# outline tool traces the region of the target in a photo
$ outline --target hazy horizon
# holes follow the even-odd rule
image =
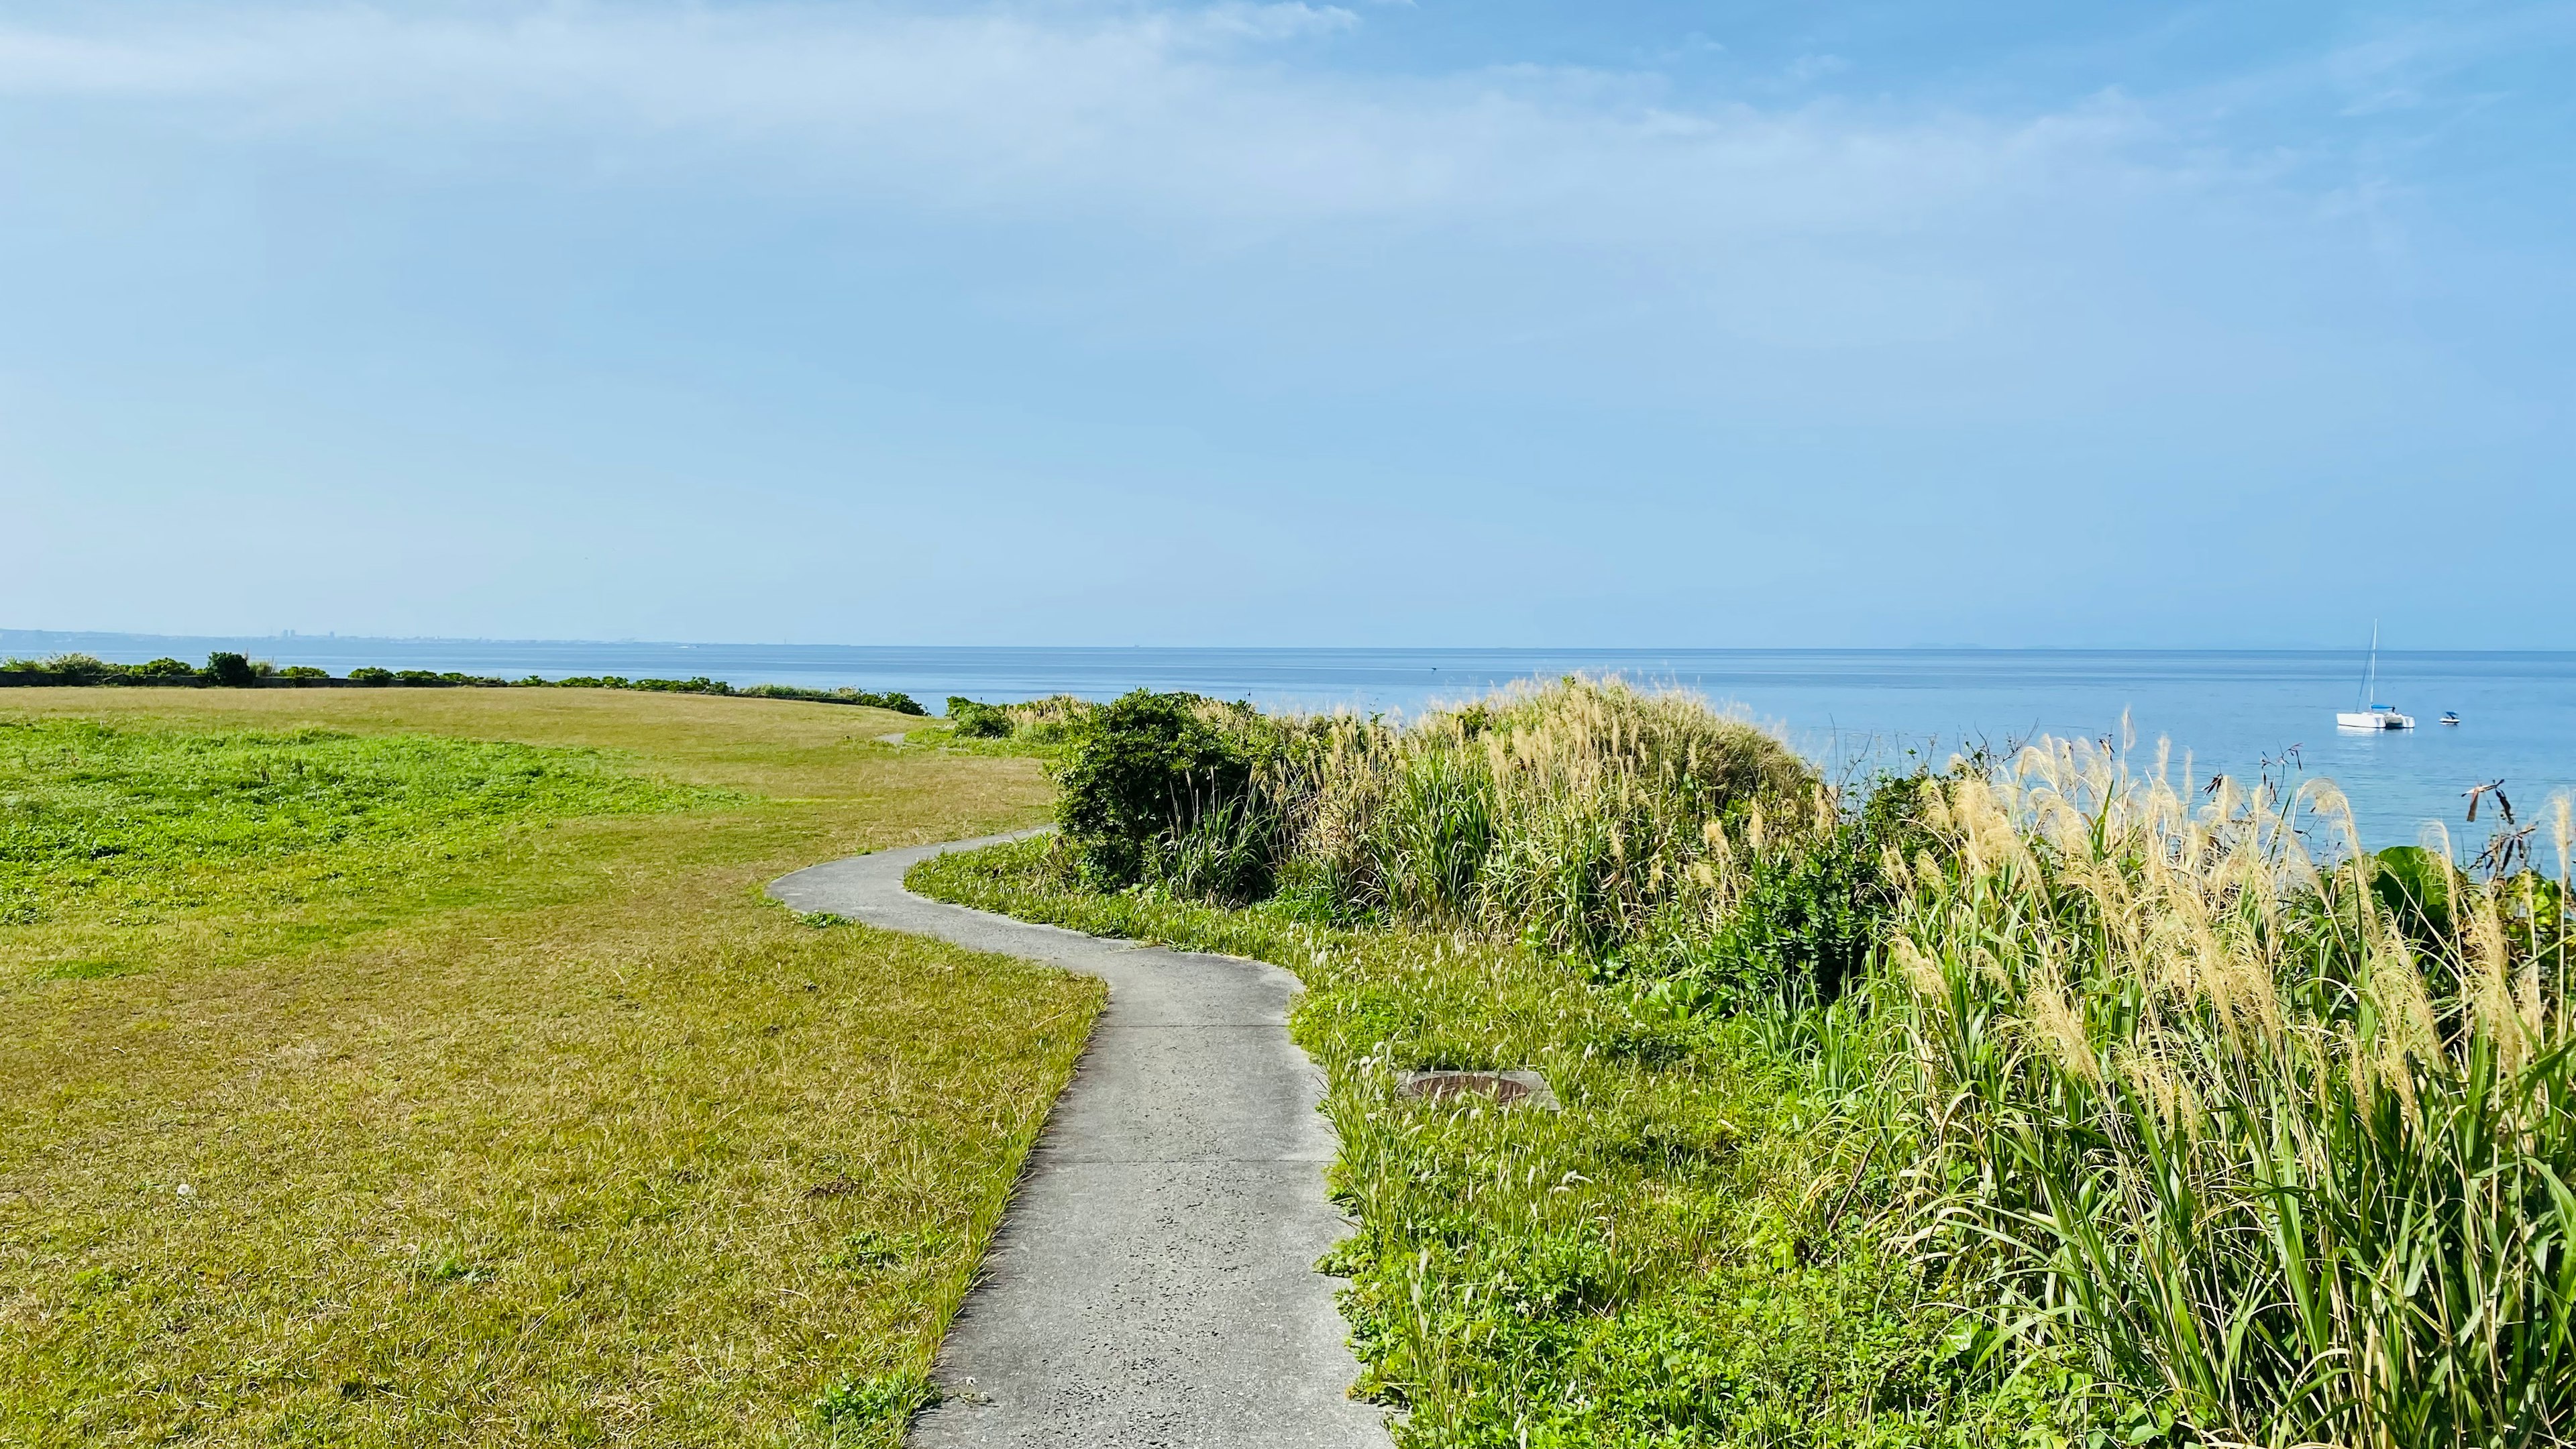
[[[2041,645],[1927,641],[1866,645],[1765,644],[1761,645],[1577,642],[1465,644],[1440,641],[1381,644],[1314,642],[1280,644],[1164,644],[1112,642],[1042,644],[1005,642],[955,644],[899,640],[808,640],[421,634],[400,635],[301,630],[232,633],[15,627],[0,627],[0,652],[49,649],[78,650],[87,642],[131,641],[138,647],[153,643],[225,645],[280,643],[487,644],[540,647],[666,647],[671,648],[1072,653],[1145,650],[1165,653],[1540,654],[1841,654],[1966,652],[2171,655],[2244,654],[2364,657],[2369,644],[2324,642],[2232,645]],[[2381,641],[2382,656],[2576,655],[2576,648],[2500,648],[2419,643],[2403,646]]]

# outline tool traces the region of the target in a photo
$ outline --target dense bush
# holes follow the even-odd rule
[[[640,678],[629,681],[625,687],[639,691],[723,695],[732,693],[731,684],[704,676],[698,676],[683,680]]]
[[[1697,1008],[1740,1007],[1790,1011],[1830,1005],[1863,979],[1901,899],[1901,885],[1888,866],[1939,844],[1922,823],[1922,811],[1937,780],[1924,770],[1883,774],[1858,789],[1818,796],[1812,814],[1786,822],[1787,829],[1753,830],[1737,863],[1733,900],[1720,912],[1714,931],[1672,930],[1612,964],[1654,980]]]
[[[826,690],[776,684],[763,684],[738,688],[725,681],[699,676],[683,680],[613,676],[575,676],[551,681],[535,675],[517,682],[525,687],[590,688],[782,699],[872,707],[920,717],[927,711],[907,694],[899,692],[876,693],[848,687]]]
[[[0,662],[0,672],[31,677],[31,682],[55,685],[91,685],[106,682],[122,674],[126,666],[112,665],[86,654],[68,653],[43,659],[15,658]]]
[[[1155,879],[1180,885],[1194,893],[1236,901],[1267,894],[1275,864],[1276,808],[1255,785],[1269,747],[1258,716],[1245,706],[1221,704],[1194,694],[1138,691],[1098,708],[1078,725],[1071,750],[1059,770],[1058,820],[1067,846],[1087,881],[1113,890]]]
[[[349,671],[348,679],[354,683],[378,687],[390,685],[395,682],[395,677],[391,671],[377,667],[362,667]]]
[[[205,676],[220,687],[241,688],[256,687],[261,673],[245,655],[236,652],[218,651],[209,654],[204,671]]]
[[[1003,706],[982,703],[962,696],[949,696],[946,702],[946,717],[950,720],[953,734],[961,738],[1007,738],[1014,732],[1015,722]]]
[[[762,684],[730,691],[744,696],[845,704],[882,709],[901,714],[926,717],[927,710],[908,694],[901,692],[869,692],[847,687],[827,691],[779,684]]]

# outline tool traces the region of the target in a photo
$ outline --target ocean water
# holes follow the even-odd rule
[[[605,673],[908,691],[936,711],[951,693],[997,701],[1063,692],[1103,699],[1133,688],[1187,689],[1275,708],[1413,712],[1514,681],[1586,672],[1693,690],[1781,729],[1800,750],[1836,769],[1915,756],[1939,762],[1965,745],[2005,746],[2040,733],[2101,739],[2120,736],[2125,718],[2140,759],[2170,740],[2175,779],[2258,772],[2333,778],[2352,799],[2369,844],[2411,843],[2440,823],[2467,854],[2488,835],[2492,806],[2471,826],[2462,819],[2468,788],[2495,779],[2527,819],[2559,791],[2576,792],[2576,653],[2382,652],[2378,698],[2418,717],[2414,732],[2340,732],[2332,714],[2356,704],[2365,659],[2356,651],[1610,650],[959,648],[349,639],[307,636],[225,639],[0,631],[0,655],[79,649],[122,662],[235,648],[285,664],[439,669],[516,677]],[[2463,717],[2456,728],[2434,723],[2446,709]]]

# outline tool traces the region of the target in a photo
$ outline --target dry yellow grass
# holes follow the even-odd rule
[[[11,690],[0,716],[73,715],[155,730],[413,732],[616,750],[629,768],[740,795],[713,808],[563,821],[409,866],[352,924],[264,928],[296,906],[225,900],[115,934],[133,974],[58,980],[22,968],[96,939],[97,921],[1,928],[0,1061],[0,1441],[15,1443],[759,1443],[882,1439],[965,1285],[1009,1184],[1099,1005],[1096,983],[854,926],[814,927],[759,899],[759,884],[791,868],[861,850],[1009,827],[1041,817],[1047,792],[1033,762],[875,744],[912,720],[843,706],[578,691],[91,691]],[[813,1406],[846,1385],[868,1386],[829,1421]]]
[[[2280,1446],[2560,1445],[2576,1424],[2576,1302],[2566,1271],[2576,1172],[2576,1036],[2568,1014],[2570,820],[2556,811],[2557,874],[2476,872],[2406,848],[2364,855],[2342,796],[2321,781],[2285,798],[2221,780],[2196,799],[2106,748],[2040,739],[2006,769],[1952,779],[1927,794],[1924,822],[1939,848],[1888,869],[1910,878],[1888,948],[1904,985],[1878,993],[1871,1018],[1901,1030],[1875,1111],[1892,1111],[1925,1199],[1921,1237],[1984,1273],[1993,1319],[2073,1354],[2201,1443]]]

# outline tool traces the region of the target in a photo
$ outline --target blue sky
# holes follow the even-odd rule
[[[0,4],[0,623],[13,627],[911,643],[1627,645],[2283,645],[2352,643],[2376,614],[2394,647],[2575,647],[2561,581],[2576,523],[2576,4],[2409,6],[1455,3],[905,6],[860,3]]]

